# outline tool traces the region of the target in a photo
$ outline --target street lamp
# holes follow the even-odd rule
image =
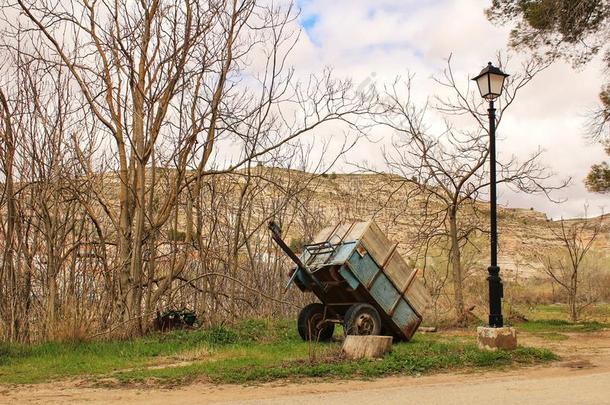
[[[501,306],[501,302],[503,295],[503,286],[499,275],[500,269],[497,264],[497,218],[496,195],[496,161],[495,138],[496,120],[495,115],[494,100],[500,96],[502,92],[505,79],[508,75],[490,63],[481,71],[479,75],[472,79],[477,83],[481,96],[489,102],[489,127],[490,147],[489,151],[490,159],[490,216],[491,238],[490,248],[491,264],[488,268],[489,300],[489,327],[499,328],[503,327],[503,319]]]

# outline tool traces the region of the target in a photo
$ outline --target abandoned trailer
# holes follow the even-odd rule
[[[281,228],[274,222],[268,223],[274,240],[296,265],[285,288],[294,283],[302,291],[312,292],[321,301],[304,306],[298,317],[298,331],[303,340],[330,340],[336,324],[342,324],[347,335],[387,335],[399,340],[410,340],[423,320],[422,315],[431,302],[429,294],[417,276],[417,271],[411,268],[396,250],[398,243],[391,243],[374,221],[341,224],[326,228],[319,232],[312,243],[304,246],[300,257],[288,247],[281,237]]]

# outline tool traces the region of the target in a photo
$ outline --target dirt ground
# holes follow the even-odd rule
[[[564,333],[570,338],[560,341],[551,341],[529,334],[519,334],[520,344],[550,348],[562,357],[561,361],[549,365],[489,372],[446,373],[416,377],[391,377],[369,381],[312,382],[296,383],[279,382],[252,386],[196,384],[170,389],[148,388],[128,388],[114,389],[89,387],[84,383],[76,381],[25,386],[0,386],[0,403],[21,404],[25,403],[42,404],[76,403],[97,404],[117,403],[126,404],[309,404],[320,402],[335,404],[435,404],[513,404],[517,403],[540,404],[610,404],[610,330],[591,333]]]

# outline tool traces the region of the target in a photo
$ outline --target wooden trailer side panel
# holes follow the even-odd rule
[[[391,278],[400,290],[401,292],[405,292],[407,288],[411,278],[413,270],[414,269],[410,268],[406,262],[398,252],[393,251],[389,259],[385,265],[384,268],[389,277]]]
[[[406,339],[410,339],[413,335],[421,322],[421,318],[411,306],[407,299],[388,276],[382,267],[377,264],[369,253],[360,249],[356,248],[347,263],[348,272],[343,268],[341,272],[352,288],[356,288],[356,284],[360,284],[365,292],[372,299],[372,303],[376,304],[382,312],[381,315],[385,317],[393,323],[392,328],[397,328],[396,333],[399,329]],[[358,281],[357,283],[349,282],[351,278],[351,273]]]
[[[323,228],[315,237],[312,243],[320,243],[324,242],[337,243],[344,241],[356,241],[361,239],[363,234],[367,231],[371,221],[365,222],[356,222],[336,225]]]
[[[396,285],[403,295],[407,297],[414,310],[421,315],[427,310],[431,303],[431,298],[427,290],[417,275],[417,271],[410,267],[406,262],[398,253],[394,253],[388,261],[384,268],[386,273]]]
[[[401,293],[401,295],[405,296],[415,311],[420,315],[424,313],[430,305],[431,299],[428,292],[413,268],[412,269],[396,249],[396,244],[393,244],[373,221],[370,221],[362,224],[368,224],[362,235],[362,241],[367,251],[377,263],[384,271]]]
[[[372,221],[364,223],[367,224],[366,228],[362,234],[361,239],[367,251],[378,264],[382,266],[392,250],[393,246],[379,227]]]
[[[395,303],[399,300],[400,294],[387,277],[381,272],[374,280],[369,289],[371,295],[380,307],[382,307],[386,314],[391,314],[394,308]]]
[[[324,228],[320,231],[318,233],[314,238],[315,239],[311,242],[313,243],[321,243],[330,240],[334,232],[337,227],[335,226],[330,226]]]
[[[402,298],[401,299],[393,312],[392,319],[395,324],[400,326],[402,331],[405,335],[408,340],[413,336],[420,324],[422,319],[416,314],[408,303]]]
[[[431,296],[421,280],[420,280],[418,276],[416,275],[411,282],[408,287],[404,295],[406,296],[411,304],[418,313],[422,316],[428,311],[431,306],[432,302]]]
[[[404,307],[390,291],[387,284],[391,284],[405,301],[404,305],[410,306],[410,310],[420,317],[428,309],[431,303],[431,297],[414,269],[410,267],[397,250],[397,244],[391,242],[375,222],[371,220],[364,222],[345,223],[325,228],[315,237],[314,242],[319,243],[327,241],[333,244],[355,242],[356,250],[362,260],[349,260],[350,264],[357,267],[353,269],[362,285],[368,290],[375,293],[381,306],[392,316],[396,315],[397,311],[401,314],[397,319],[397,324],[404,322],[409,323],[410,315],[400,308]],[[336,251],[336,256],[329,259],[327,263],[339,264],[352,254],[348,249],[342,252]],[[381,268],[385,281],[379,281],[373,280],[373,274]]]

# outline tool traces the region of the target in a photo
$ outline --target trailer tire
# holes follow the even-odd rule
[[[352,305],[345,314],[344,323],[345,333],[348,335],[380,335],[382,327],[382,324],[380,316],[377,310],[371,305],[364,303]]]
[[[298,331],[301,338],[306,341],[328,341],[333,337],[335,325],[332,323],[325,323],[320,327],[316,327],[317,324],[324,319],[324,305],[320,303],[313,303],[306,306],[300,311],[298,319]]]

